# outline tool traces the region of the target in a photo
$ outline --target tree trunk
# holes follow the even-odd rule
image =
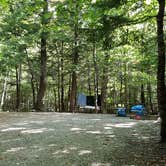
[[[65,110],[64,97],[64,72],[63,59],[63,46],[64,48],[63,43],[62,41],[61,54],[61,111],[64,112]]]
[[[75,71],[73,71],[72,74],[72,80],[70,94],[70,112],[75,112],[76,110],[76,93],[77,89],[76,91],[77,87],[77,76]]]
[[[57,100],[56,90],[57,89],[53,88],[54,98],[54,108],[57,113],[57,101],[56,98]]]
[[[88,71],[87,76],[88,74],[88,81],[87,79],[88,83],[88,93],[90,97],[91,95],[91,83],[90,74],[91,72],[90,67],[89,60],[87,61],[88,65]]]
[[[108,68],[109,64],[108,63],[109,59],[109,55],[110,54],[106,53],[104,61],[103,71],[101,85],[101,109],[103,113],[107,113],[106,101],[107,97],[107,91],[108,77]]]
[[[31,78],[31,86],[32,90],[33,102],[33,108],[35,108],[36,95],[35,88],[34,79],[34,75],[32,73]]]
[[[78,50],[78,19],[75,24],[74,31],[74,44],[73,59],[73,66],[72,77],[71,75],[72,79],[71,84],[70,103],[70,112],[75,112],[76,110],[76,103],[77,87],[77,79],[76,68],[78,64],[78,55],[79,57]],[[76,5],[76,10],[77,8],[77,3]]]
[[[164,19],[165,1],[166,0],[158,0],[159,5],[159,9],[157,17],[157,32],[158,50],[158,60],[157,77],[157,90],[158,108],[160,113],[161,121],[161,128],[160,132],[161,138],[161,142],[166,142],[166,97],[165,80],[165,51],[164,34],[163,25]]]
[[[58,54],[58,74],[57,72],[58,76],[58,111],[61,112],[61,102],[60,89],[61,84],[60,73],[60,69],[61,71],[60,66],[60,54]]]
[[[126,63],[125,65],[124,68],[125,73],[124,71],[124,97],[125,95],[124,100],[124,104],[126,109],[128,110],[129,108],[129,101],[128,88],[129,88],[128,81],[128,79],[129,81],[127,72],[128,68]]]
[[[20,110],[21,96],[21,65],[20,63],[18,67],[16,67],[16,111],[19,111]]]
[[[10,72],[7,72],[5,78],[3,86],[3,89],[1,98],[0,111],[1,111],[4,104],[6,91],[7,91],[7,84],[9,73]]]
[[[141,104],[145,106],[145,99],[144,86],[145,85],[141,84]]]
[[[120,105],[121,105],[121,107],[123,106],[123,99],[122,98],[123,97],[123,75],[122,75],[122,72],[120,71],[120,96],[119,96],[120,97]],[[121,69],[122,70],[122,69]]]
[[[35,107],[36,111],[45,111],[43,100],[43,99],[45,95],[46,87],[47,83],[46,79],[47,75],[47,52],[46,48],[47,44],[47,37],[48,33],[43,31],[41,34],[41,44],[40,61],[40,77],[39,88],[37,96],[37,99]],[[49,13],[48,12],[48,4],[47,0],[44,0],[45,4],[43,9],[42,18],[42,25],[43,27],[46,26],[46,25],[48,21],[46,17],[45,18],[45,14]]]
[[[33,99],[32,104],[33,102],[33,108],[35,108],[36,96],[35,83],[35,76],[32,64],[31,63],[30,58],[29,60],[27,49],[26,51],[27,59],[29,70],[31,77],[31,81],[32,95]]]
[[[71,89],[71,85],[72,79],[71,81],[72,77],[70,73],[69,78],[68,91],[67,105],[67,109],[70,113],[70,101]]]
[[[95,112],[98,113],[98,69],[97,65],[96,50],[96,45],[94,41],[93,46],[93,54],[94,68],[94,87],[95,101]]]
[[[149,109],[153,114],[154,112],[152,100],[152,90],[150,81],[149,81],[147,86],[148,100],[148,104],[150,109]]]

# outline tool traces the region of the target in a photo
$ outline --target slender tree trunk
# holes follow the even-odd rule
[[[119,98],[120,96],[120,102],[122,108],[123,103],[122,99],[123,89],[123,78],[121,70],[120,72],[120,94]]]
[[[141,84],[141,104],[145,106],[145,99],[144,86],[145,85]]]
[[[164,18],[165,4],[165,0],[158,0],[159,5],[159,9],[157,17],[157,32],[158,50],[158,58],[157,83],[157,92],[158,104],[158,108],[160,113],[161,121],[161,128],[160,132],[161,138],[161,142],[166,142],[166,97],[165,80],[165,51],[164,34],[163,26]]]
[[[45,95],[46,87],[47,83],[46,79],[47,75],[47,48],[46,50],[47,42],[47,37],[48,33],[43,31],[41,35],[41,44],[40,61],[40,79],[39,88],[37,96],[37,99],[35,107],[36,111],[45,111],[43,100],[43,99]],[[42,18],[42,25],[43,27],[46,26],[48,21],[46,17],[45,18],[45,14],[49,13],[48,12],[48,4],[47,0],[44,0],[45,4],[43,9]]]
[[[148,100],[148,104],[150,109],[149,109],[153,114],[154,112],[152,100],[152,90],[150,81],[149,81],[147,86]]]
[[[107,106],[106,108],[107,104],[106,106],[107,92],[108,77],[108,68],[109,64],[108,63],[109,59],[109,55],[110,54],[106,53],[104,61],[103,71],[101,85],[101,109],[103,113],[107,113]]]
[[[36,95],[35,88],[34,79],[34,75],[32,73],[31,78],[31,86],[32,90],[33,102],[32,100],[33,104],[33,108],[35,108]]]
[[[113,102],[113,110],[116,106],[117,104],[117,100],[116,89],[116,85],[115,87],[116,83],[114,79],[113,88],[113,100],[112,98]]]
[[[61,111],[63,111],[64,113],[65,109],[64,98],[64,67],[63,64],[64,66],[63,61],[63,53],[64,45],[62,41],[61,54]]]
[[[31,83],[32,95],[33,99],[32,104],[33,102],[33,108],[35,108],[36,96],[35,83],[35,78],[34,74],[35,76],[34,72],[33,67],[30,60],[28,56],[28,53],[26,49],[27,60],[29,69],[29,70],[31,77]]]
[[[137,87],[133,87],[132,89],[133,97],[132,103],[137,104],[138,104],[138,96]]]
[[[96,45],[94,41],[93,46],[93,54],[94,68],[94,86],[95,100],[95,112],[98,113],[98,69],[97,64],[96,49]]]
[[[61,111],[61,103],[60,90],[61,83],[60,74],[60,56],[58,53],[58,109],[60,113]]]
[[[90,97],[91,95],[91,82],[90,75],[91,71],[89,61],[87,62],[88,64],[88,74],[87,72],[88,76],[88,81],[87,79],[88,83],[88,93]]]
[[[54,108],[57,113],[57,99],[56,101],[57,98],[56,91],[55,87],[53,90],[54,94]]]
[[[129,101],[128,88],[128,78],[127,71],[128,67],[127,69],[127,64],[125,64],[124,69],[125,72],[124,77],[124,90],[125,96],[124,94],[125,98],[124,99],[125,107],[128,111],[129,108],[129,104],[128,106]]]
[[[0,111],[1,111],[4,104],[5,99],[5,95],[7,91],[7,84],[9,73],[10,72],[7,72],[5,78],[3,86],[3,89],[1,98]]]
[[[21,96],[21,65],[20,63],[18,67],[16,67],[16,110],[19,111],[20,110]]]
[[[72,79],[71,81],[72,77],[70,73],[69,78],[68,90],[68,94],[67,105],[67,110],[70,111],[70,101],[71,89],[71,85]]]

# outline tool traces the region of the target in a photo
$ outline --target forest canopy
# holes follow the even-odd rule
[[[139,104],[143,104],[149,113],[157,113],[156,75],[157,69],[157,33],[156,17],[158,10],[158,2],[155,0],[141,0],[139,1],[131,0],[42,0],[1,0],[0,21],[0,87],[1,101],[0,106],[2,111],[30,111],[34,109],[38,111],[48,111],[71,112],[77,110],[77,97],[81,92],[87,96],[93,96],[96,100],[100,95],[101,105],[101,112],[106,113],[113,113],[116,107],[125,107],[129,110],[132,105]],[[97,108],[97,101],[94,106]]]

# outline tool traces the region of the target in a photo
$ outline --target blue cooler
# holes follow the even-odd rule
[[[117,114],[117,116],[125,117],[126,115],[126,108],[118,108],[116,112]]]

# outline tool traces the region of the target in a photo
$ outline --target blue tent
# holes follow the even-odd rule
[[[136,106],[132,106],[130,111],[133,113],[137,114],[135,115],[140,115],[141,116],[145,115],[145,107],[142,105],[134,105]]]
[[[86,102],[87,104],[87,99],[86,95],[85,95],[82,93],[81,92],[78,96],[77,100],[77,104],[80,106],[86,106],[87,105]]]

